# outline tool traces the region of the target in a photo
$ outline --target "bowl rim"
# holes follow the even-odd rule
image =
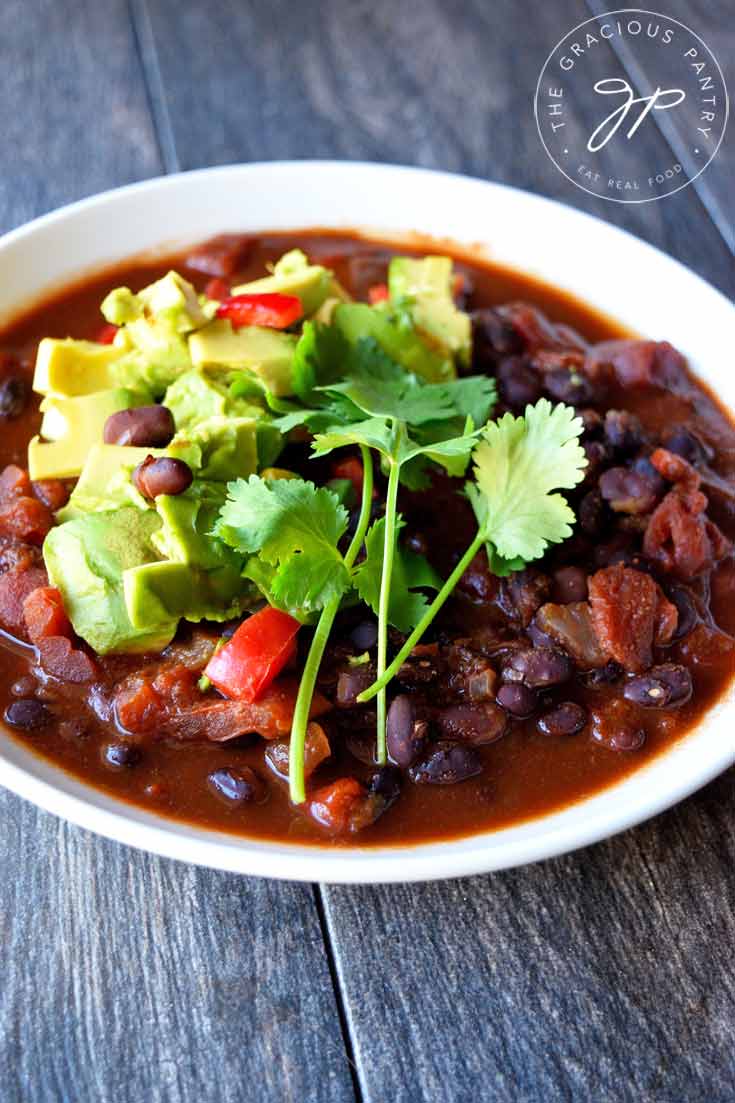
[[[507,828],[436,842],[374,847],[315,845],[269,841],[217,831],[160,816],[94,788],[28,748],[2,723],[0,730],[8,739],[0,745],[0,784],[44,809],[111,839],[166,857],[224,870],[279,879],[336,883],[382,883],[438,879],[490,872],[564,854],[621,832],[669,807],[707,783],[735,761],[735,744],[723,739],[720,747],[700,757],[696,743],[702,723],[621,781],[561,809]],[[697,290],[735,322],[735,310],[722,293],[678,261],[629,232],[575,208],[521,189],[464,175],[407,166],[355,161],[299,160],[226,165],[155,177],[96,194],[54,210],[0,237],[0,263],[5,252],[82,213],[111,206],[128,197],[155,195],[191,182],[193,186],[219,179],[297,174],[386,178],[453,188],[480,187],[488,197],[503,196],[522,206],[571,222],[655,262]],[[734,683],[705,716],[707,725],[735,704]],[[665,773],[671,763],[671,781],[658,791],[647,787],[644,779]],[[372,225],[364,228],[374,236],[398,234]],[[67,281],[85,274],[85,270],[69,270]],[[37,297],[50,293],[47,285]],[[359,220],[349,228],[360,230]]]

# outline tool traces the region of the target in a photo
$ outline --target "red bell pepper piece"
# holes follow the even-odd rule
[[[368,300],[371,305],[374,305],[380,302],[385,301],[389,298],[389,291],[387,285],[384,283],[380,283],[370,287],[368,290]]]
[[[217,311],[217,317],[229,319],[234,326],[255,325],[278,329],[284,329],[302,317],[303,309],[299,297],[274,293],[242,294],[227,297],[220,305]]]
[[[105,324],[100,329],[96,339],[98,343],[105,344],[112,344],[119,328],[113,324]]]
[[[267,607],[244,621],[226,644],[213,655],[204,672],[213,685],[226,696],[252,703],[263,693],[295,653],[299,622],[287,614],[272,607]]]

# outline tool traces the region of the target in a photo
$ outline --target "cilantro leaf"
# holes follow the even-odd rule
[[[240,479],[228,485],[228,496],[215,527],[215,535],[243,554],[257,555],[260,561],[276,569],[270,574],[257,567],[254,575],[247,564],[244,572],[255,581],[267,583],[267,592],[279,606],[308,613],[324,606],[328,601],[345,593],[350,586],[349,574],[337,546],[346,529],[349,515],[330,491],[301,480],[265,481],[253,475],[248,480]]]
[[[335,382],[344,375],[345,365],[349,352],[349,345],[343,334],[335,327],[312,321],[306,321],[303,327],[302,334],[296,346],[292,363],[292,380],[294,393],[303,400],[310,400],[315,387],[330,382]]]
[[[400,631],[408,632],[418,624],[428,607],[426,597],[417,590],[423,588],[438,590],[442,581],[424,557],[396,546],[391,577],[389,613],[389,622]],[[385,529],[385,518],[381,518],[370,527],[365,539],[366,557],[355,570],[354,584],[361,599],[378,615],[381,583],[383,572]],[[397,518],[397,531],[404,526],[402,519]]]
[[[548,400],[542,399],[534,406],[528,406],[524,417],[515,417],[509,413],[498,421],[488,425],[473,454],[476,484],[468,484],[467,492],[481,528],[503,559],[528,561],[541,557],[549,543],[559,543],[570,535],[575,515],[561,494],[550,492],[556,488],[571,489],[581,480],[586,462],[585,453],[577,441],[583,427],[572,409],[560,404],[552,408]]]

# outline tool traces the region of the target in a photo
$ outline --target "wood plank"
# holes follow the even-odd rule
[[[403,162],[469,173],[541,192],[598,215],[655,243],[695,270],[727,290],[735,286],[731,255],[710,220],[699,219],[697,195],[689,189],[662,202],[622,206],[588,195],[568,182],[548,159],[538,139],[532,107],[536,82],[547,55],[562,34],[589,15],[583,0],[564,0],[542,10],[531,0],[422,0],[399,6],[388,0],[346,5],[336,0],[306,0],[298,5],[278,0],[266,6],[223,0],[215,6],[180,4],[179,0],[150,0],[149,10],[178,158],[183,169],[209,164],[280,158],[329,157]],[[646,136],[653,154],[670,161],[670,149],[653,124]],[[621,175],[640,166],[636,159],[621,157]]]
[[[3,1103],[109,1100],[154,1103],[183,1100],[237,1103],[244,1099],[345,1101],[353,1099],[319,922],[310,886],[293,886],[212,872],[134,852],[63,823],[0,790],[0,826],[5,842],[0,855],[0,927],[3,943],[3,969],[0,984],[0,1080]]]
[[[350,1100],[354,1097],[313,890],[213,873],[148,856],[90,836],[0,789],[0,931],[3,947],[0,996],[0,1097],[6,1103],[215,1101]],[[4,8],[4,30],[0,41],[5,149],[12,149],[0,177],[0,229],[5,230],[62,202],[162,171],[126,0],[22,3],[13,1]]]
[[[731,6],[721,1],[713,3],[700,0],[672,0],[665,8],[666,15],[682,22],[702,38],[713,52],[724,73],[725,82],[731,95],[735,86],[735,26]],[[735,211],[732,198],[732,181],[735,176],[735,146],[731,131],[726,136],[715,158],[703,174],[692,184],[730,248],[735,250]],[[675,112],[654,114],[654,119],[679,159],[688,171],[694,172],[698,166],[692,152],[691,134],[682,127],[680,116]],[[612,46],[633,78],[640,75],[631,41],[614,38]],[[665,87],[679,87],[681,72],[681,52],[668,57],[670,81]],[[604,0],[589,0],[588,5],[592,13],[601,14],[610,9]]]
[[[328,889],[326,902],[365,1101],[370,1102],[451,1099],[453,1103],[592,1100],[638,1103],[730,1103],[735,1072],[735,986],[730,958],[735,919],[732,877],[735,854],[732,826],[735,774],[732,770],[700,796],[635,831],[566,858],[488,877],[426,885]]]

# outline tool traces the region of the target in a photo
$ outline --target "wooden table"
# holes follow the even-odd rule
[[[0,790],[0,1098],[3,1103],[322,1101],[649,1101],[718,1103],[735,1099],[735,910],[735,772],[730,771],[698,795],[644,826],[569,857],[510,872],[447,883],[370,888],[288,885],[221,874],[159,859],[95,838]],[[532,95],[542,62],[561,35],[599,8],[592,1],[390,0],[270,0],[5,0],[0,41],[3,146],[0,173],[0,229],[5,230],[72,199],[147,176],[217,163],[293,157],[364,158],[459,170],[555,196],[647,238],[727,291],[732,291],[733,263],[724,236],[732,227],[733,142],[692,188],[662,202],[640,206],[606,204],[573,187],[553,167],[540,148],[532,113]],[[727,0],[668,0],[664,8],[702,33],[724,62],[735,60],[733,13]],[[651,126],[646,140],[667,152],[660,131]]]

